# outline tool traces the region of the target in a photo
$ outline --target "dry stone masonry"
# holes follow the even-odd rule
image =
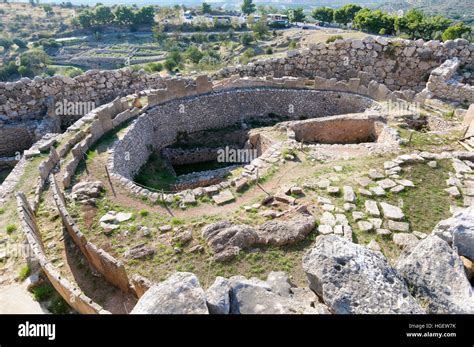
[[[474,313],[474,298],[469,274],[474,256],[474,155],[470,152],[412,153],[395,156],[355,180],[352,186],[325,178],[310,178],[301,185],[284,186],[260,203],[242,207],[247,211],[257,210],[263,205],[286,204],[285,211],[266,210],[258,215],[274,219],[255,226],[224,221],[202,226],[200,252],[206,243],[217,262],[232,260],[243,250],[266,246],[290,245],[303,241],[314,229],[320,233],[302,260],[302,265],[310,287],[296,287],[283,272],[271,272],[265,280],[236,276],[229,278],[219,277],[205,290],[195,274],[177,272],[158,284],[126,271],[119,255],[113,256],[87,239],[67,208],[72,200],[90,208],[108,187],[99,181],[77,182],[68,193],[78,166],[87,151],[108,132],[130,121],[107,155],[107,165],[114,183],[119,183],[135,198],[145,198],[156,204],[159,195],[132,182],[151,153],[174,144],[179,134],[223,128],[273,113],[285,116],[287,120],[274,128],[286,133],[287,141],[276,141],[261,133],[252,133],[249,140],[260,149],[260,157],[245,165],[240,176],[232,180],[166,195],[171,202],[178,196],[191,205],[203,194],[211,195],[216,205],[237,201],[230,187],[240,192],[260,174],[282,160],[294,160],[292,153],[282,155],[283,144],[291,149],[309,149],[310,156],[322,146],[375,150],[380,143],[388,144],[384,151],[397,150],[401,139],[385,123],[387,117],[380,101],[425,101],[430,98],[441,98],[460,103],[472,101],[472,86],[462,82],[455,74],[462,66],[472,66],[474,45],[464,40],[423,42],[369,37],[362,40],[338,40],[334,43],[313,45],[305,49],[289,52],[286,58],[272,59],[220,70],[213,81],[206,76],[167,79],[126,69],[114,71],[92,71],[73,79],[61,77],[26,79],[13,83],[0,83],[0,155],[29,147],[34,140],[43,138],[23,154],[17,166],[0,191],[0,207],[9,199],[27,164],[36,157],[39,163],[32,176],[33,188],[26,194],[17,191],[18,216],[32,254],[58,293],[79,313],[110,313],[85,295],[73,280],[67,280],[47,256],[36,213],[45,189],[51,193],[63,225],[89,265],[109,283],[139,300],[132,313],[248,314],[265,313]],[[416,163],[437,170],[439,160],[449,161],[452,168],[445,193],[457,197],[460,206],[452,207],[453,217],[438,223],[431,234],[413,230],[400,204],[384,202],[385,198],[418,187],[402,175],[409,165]],[[51,99],[93,100],[99,106],[78,120],[62,134],[44,135],[52,130],[59,133],[62,123],[51,111]],[[352,227],[361,232],[390,239],[402,252],[394,267],[382,253],[381,243],[373,239],[365,246],[355,243]],[[201,161],[214,155],[205,149],[185,153],[168,148],[165,152],[169,160],[177,163]],[[132,219],[133,213],[109,211],[99,219],[107,232]],[[141,242],[125,251],[123,258],[140,260],[155,255],[154,247]],[[323,212],[315,219],[309,205],[299,205],[295,196],[303,196],[307,190],[324,191],[327,197],[318,196],[313,204]],[[176,229],[172,242],[189,243],[195,237],[189,229]],[[472,105],[465,118],[467,127],[473,122]],[[150,228],[140,227],[139,234],[150,238]],[[338,164],[331,173],[342,173],[345,167]],[[163,234],[174,229],[170,225],[159,227]],[[19,139],[12,145],[14,133]]]

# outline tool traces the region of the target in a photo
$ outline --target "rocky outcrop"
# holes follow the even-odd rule
[[[96,200],[105,189],[104,184],[100,181],[83,181],[85,182],[80,182],[73,186],[72,191],[72,198],[82,204],[89,205],[94,205]]]
[[[165,281],[153,286],[144,293],[130,314],[209,314],[204,291],[201,287],[199,281],[193,273],[177,272],[172,275]]]
[[[241,249],[245,249],[255,244],[258,240],[258,236],[254,228],[246,225],[234,225],[228,221],[224,221],[203,227],[202,235],[214,252],[216,261],[224,261],[237,255]]]
[[[454,249],[451,248],[447,242],[434,234],[431,234],[417,245],[409,255],[400,259],[397,268],[399,272],[407,282],[412,292],[421,302],[426,303],[429,313],[474,313],[474,296],[471,285],[466,276],[462,261]]]
[[[206,294],[206,299],[209,313],[214,314],[230,314],[230,291],[231,287],[228,279],[218,276],[212,286],[207,289]]]
[[[315,246],[303,257],[303,268],[307,275],[311,288],[330,308],[336,314],[398,313],[411,314],[424,312],[409,292],[405,282],[389,264],[387,260],[381,253],[372,251],[365,247],[353,243],[343,238],[333,235],[318,237]]]
[[[232,258],[238,254],[240,250],[249,248],[256,245],[265,245],[269,244],[278,246],[292,244],[302,241],[313,229],[315,225],[315,218],[307,213],[302,213],[287,221],[269,221],[256,228],[246,225],[235,225],[228,221],[224,221],[209,225],[203,228],[202,235],[214,252],[215,254],[214,259],[217,261],[225,261]]]
[[[241,276],[236,276],[229,279],[231,287],[230,296],[230,313],[235,314],[329,314],[330,312],[326,306],[318,302],[316,296],[308,291],[302,292],[303,288],[292,288],[287,292],[275,291],[274,282],[275,276],[288,283],[286,275],[280,273],[278,274],[270,273],[268,281],[262,281],[254,278],[248,279]]]
[[[460,255],[468,258],[474,261],[474,206],[472,206],[454,213],[452,217],[442,221],[437,224],[433,231],[433,233],[440,237],[455,247]]]
[[[309,233],[315,228],[315,220],[313,216],[305,214],[302,214],[288,221],[269,221],[263,224],[258,228],[257,232],[259,239],[258,243],[277,245],[285,245],[294,244],[304,240]]]
[[[218,276],[215,281],[205,292],[201,287],[197,278],[194,274],[177,272],[172,275],[165,281],[154,285],[144,292],[131,313],[136,314],[265,314],[330,314],[328,307],[318,301],[318,297],[308,288],[303,287],[299,288],[290,283],[287,275],[282,272],[271,272],[265,281],[255,278],[248,279],[242,276],[235,276],[228,279]]]

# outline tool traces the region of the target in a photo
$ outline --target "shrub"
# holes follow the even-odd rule
[[[140,216],[144,217],[148,216],[149,212],[150,211],[144,210],[140,210],[139,212]]]
[[[163,64],[155,62],[151,62],[153,63],[149,63],[146,65],[146,69],[147,69],[151,72],[159,72],[163,70]]]
[[[247,33],[244,33],[240,35],[240,41],[242,45],[247,46],[251,44],[253,40],[253,36],[251,34]]]
[[[340,35],[332,35],[334,36],[330,36],[326,41],[326,43],[336,42],[334,41],[341,39],[342,39],[344,38]]]
[[[58,294],[51,302],[51,303],[48,307],[48,309],[51,313],[56,314],[64,314],[68,312],[69,311],[69,307],[65,300],[61,297]]]
[[[272,47],[268,47],[265,52],[268,56],[269,55],[273,54],[273,50]]]
[[[9,235],[10,234],[15,231],[17,230],[17,226],[14,224],[10,224],[6,226],[6,231]]]
[[[193,45],[190,45],[186,51],[185,55],[187,59],[196,64],[201,60],[204,54],[199,50],[199,48]]]
[[[169,71],[173,71],[177,66],[178,65],[176,61],[171,58],[167,58],[165,62],[164,63],[164,67]]]
[[[255,50],[252,48],[248,48],[243,54],[245,57],[250,58],[255,56]]]
[[[34,300],[39,301],[44,301],[48,299],[52,296],[53,292],[53,289],[50,284],[42,284],[33,289],[32,292]]]
[[[20,268],[19,275],[20,280],[23,281],[27,278],[28,278],[31,272],[31,271],[28,265],[24,265],[24,266]]]
[[[4,208],[0,208],[0,215],[5,213],[5,209]]]

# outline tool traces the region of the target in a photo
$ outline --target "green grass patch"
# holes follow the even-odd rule
[[[50,284],[46,283],[41,285],[40,285],[33,289],[32,292],[34,300],[39,301],[43,301],[47,300],[52,297],[54,293],[54,289],[53,288]]]
[[[138,174],[135,178],[135,181],[140,184],[149,187],[159,190],[169,190],[176,181],[176,178],[169,169],[164,160],[157,152],[153,152],[150,156],[148,161],[142,168]]]
[[[6,226],[6,230],[7,234],[10,234],[17,230],[17,228],[16,224],[9,224]]]
[[[28,278],[31,272],[31,271],[28,265],[25,265],[21,267],[19,271],[19,279],[22,281],[26,280],[26,278]]]

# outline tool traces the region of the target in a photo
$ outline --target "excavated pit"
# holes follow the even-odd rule
[[[331,144],[355,144],[375,142],[379,140],[380,134],[385,130],[385,124],[378,118],[374,118],[363,115],[341,115],[343,116],[327,117],[320,119],[313,119],[292,123],[287,129],[294,134],[289,135],[299,142],[308,143]]]

